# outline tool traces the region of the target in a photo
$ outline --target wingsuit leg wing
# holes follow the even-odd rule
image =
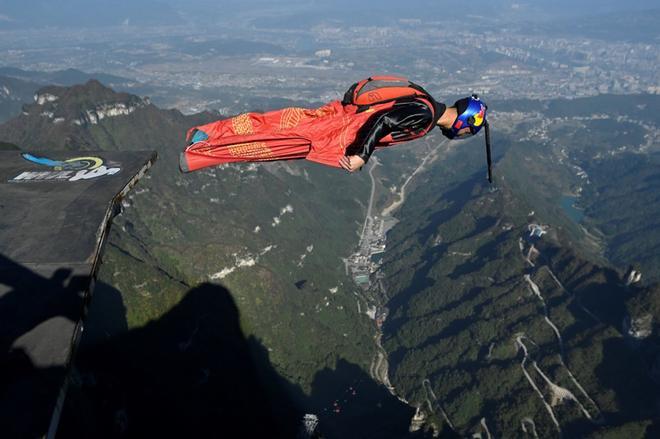
[[[185,151],[180,155],[180,169],[184,172],[190,172],[206,167],[225,163],[301,159],[305,157],[310,149],[310,141],[306,138],[289,133],[285,133],[282,129],[282,114],[286,109],[262,114],[258,113],[246,113],[231,118],[192,128],[188,131],[187,140],[189,144]]]
[[[206,167],[226,163],[301,159],[305,159],[340,169],[339,160],[345,153],[347,148],[355,139],[359,129],[370,115],[363,113],[357,113],[354,105],[343,106],[340,101],[334,101],[316,109],[307,109],[294,107],[263,113],[246,113],[230,118],[191,128],[188,132],[187,139],[189,144],[180,157],[180,169],[184,172],[190,172]]]

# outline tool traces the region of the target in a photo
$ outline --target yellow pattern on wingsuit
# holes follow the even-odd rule
[[[254,129],[253,128],[252,121],[248,113],[244,113],[239,115],[232,118],[232,126],[234,131],[236,135],[244,135],[253,134]]]
[[[316,109],[303,109],[303,114],[309,117],[321,118],[322,117],[333,115],[337,112],[329,103],[323,106]]]
[[[296,107],[290,107],[284,109],[281,116],[280,123],[280,130],[288,129],[296,127],[299,123],[304,113],[304,109]]]
[[[267,159],[273,157],[272,151],[267,147],[265,142],[249,142],[247,143],[242,143],[230,145],[228,147],[229,153],[233,156],[244,158],[257,159]]]

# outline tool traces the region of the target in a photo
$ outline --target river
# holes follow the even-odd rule
[[[560,200],[560,204],[565,213],[576,223],[580,223],[584,216],[584,211],[576,206],[577,200],[578,202],[578,197],[571,195],[563,195]]]

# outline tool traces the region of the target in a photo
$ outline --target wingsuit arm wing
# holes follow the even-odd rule
[[[389,134],[391,134],[395,127],[394,120],[390,117],[390,113],[385,113],[377,117],[370,128],[364,140],[362,147],[357,155],[364,160],[365,165],[366,164],[373,152],[378,141]]]
[[[389,134],[397,135],[396,133],[428,126],[433,116],[432,112],[426,105],[416,102],[409,102],[398,104],[392,109],[388,111],[377,115],[368,121],[367,126],[368,130],[361,147],[358,151],[357,155],[363,159],[366,164],[379,141]]]

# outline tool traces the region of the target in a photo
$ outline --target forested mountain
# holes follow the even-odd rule
[[[419,179],[396,216],[400,221],[389,235],[383,266],[389,312],[382,343],[390,355],[390,380],[405,398],[430,409],[429,415],[448,433],[491,432],[495,437],[524,433],[529,437],[586,437],[638,437],[658,434],[652,423],[658,388],[658,286],[657,181],[660,175],[655,109],[660,101],[656,96],[604,96],[575,101],[501,103],[493,124],[497,148],[496,186],[489,187],[478,168],[480,149],[454,149]],[[639,283],[638,273],[652,282]]]
[[[176,163],[188,128],[220,117],[209,112],[186,117],[176,110],[160,110],[146,98],[116,92],[93,80],[84,85],[44,87],[20,115],[0,126],[0,141],[31,151],[50,150],[92,151],[154,149],[160,154],[155,168],[124,203],[124,212],[115,219],[78,360],[74,384],[62,427],[68,436],[89,437],[106,430],[128,435],[204,433],[224,419],[222,432],[291,437],[303,412],[319,414],[321,429],[327,437],[406,437],[415,408],[419,437],[438,429],[446,436],[490,433],[497,437],[574,436],[608,437],[653,435],[658,378],[658,288],[656,219],[658,166],[657,96],[607,96],[571,101],[494,102],[492,117],[496,183],[489,186],[484,177],[483,138],[445,143],[435,133],[422,141],[378,152],[372,168],[349,175],[305,161],[222,166],[190,174],[180,174]],[[356,286],[342,261],[356,250],[372,189],[375,209],[398,220],[386,236],[385,249],[367,285]]]

